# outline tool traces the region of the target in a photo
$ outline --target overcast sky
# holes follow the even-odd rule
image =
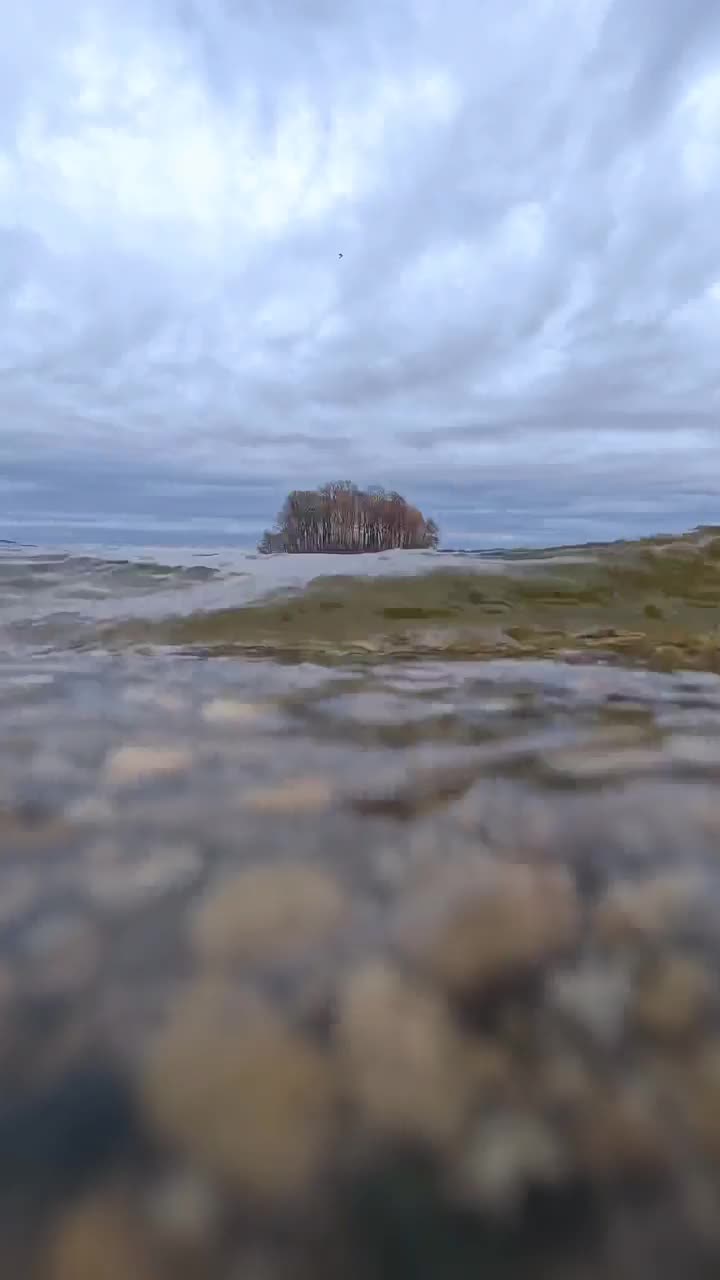
[[[714,0],[162,0],[23,0],[0,41],[0,534],[93,538],[147,529],[180,541],[253,540],[289,488],[344,477],[398,488],[440,519],[446,544],[561,540],[686,526],[720,518],[720,7]]]

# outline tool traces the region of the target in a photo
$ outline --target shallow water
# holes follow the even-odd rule
[[[714,530],[682,540],[509,556],[270,557],[190,552],[159,558],[0,551],[0,1268],[3,1274],[57,1278],[387,1276],[656,1277],[716,1275],[720,1254],[720,664],[720,559]]]
[[[330,555],[265,556],[232,548],[214,548],[209,551],[181,547],[136,549],[89,546],[67,552],[23,546],[0,547],[0,616],[3,623],[46,622],[72,614],[79,623],[138,617],[162,618],[218,608],[241,607],[279,590],[303,588],[315,577],[348,573],[348,558]],[[364,577],[421,572],[434,553],[407,552],[352,557],[352,572]]]

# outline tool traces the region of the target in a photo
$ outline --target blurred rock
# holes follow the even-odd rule
[[[325,1054],[287,1027],[257,1001],[251,1001],[232,1018],[218,989],[195,992],[179,1002],[169,1024],[149,1054],[140,1087],[151,1128],[177,1151],[238,1190],[260,1201],[276,1201],[309,1194],[326,1161],[335,1118],[336,1084],[332,1063]]]
[[[633,1020],[640,1030],[659,1039],[674,1040],[684,1037],[697,1028],[710,1008],[716,984],[704,966],[692,958],[672,953],[662,958],[640,982],[633,1004]]]
[[[309,814],[323,812],[329,808],[333,799],[334,789],[326,778],[309,776],[291,779],[276,786],[257,788],[247,791],[243,797],[243,803],[246,808],[258,813],[289,814]]]
[[[596,964],[552,975],[548,985],[548,1004],[599,1044],[608,1048],[616,1044],[622,1035],[631,993],[630,979],[626,971]]]
[[[131,786],[135,784],[183,774],[191,768],[193,761],[192,753],[188,750],[171,746],[157,747],[138,745],[125,745],[112,751],[105,762],[104,777],[108,784],[115,787]]]
[[[60,1217],[49,1244],[47,1273],[49,1280],[158,1280],[160,1273],[139,1217],[132,1212],[125,1199],[111,1192],[98,1191],[70,1209]]]
[[[352,975],[340,997],[337,1038],[344,1088],[362,1123],[371,1132],[385,1137],[421,1140],[433,1144],[446,1144],[461,1130],[470,1100],[469,1047],[456,1028],[444,1002],[431,991],[407,980],[396,971],[380,963],[371,963]]]
[[[639,882],[622,882],[611,885],[595,911],[594,928],[598,940],[605,945],[618,947],[656,941],[677,932],[690,922],[700,906],[705,886],[703,877],[695,873],[681,871],[656,875]]]
[[[164,1172],[147,1187],[143,1198],[145,1214],[149,1223],[160,1238],[174,1245],[192,1247],[209,1242],[219,1226],[221,1214],[221,1201],[211,1182],[194,1170],[179,1166]]]
[[[198,953],[204,960],[216,963],[247,960],[259,961],[297,953],[308,947],[322,943],[338,932],[349,916],[349,905],[338,882],[320,867],[307,863],[286,863],[273,866],[253,866],[214,888],[196,911],[191,926],[193,942]]]
[[[467,1137],[462,1158],[454,1172],[454,1180],[463,1198],[495,1213],[506,1213],[518,1205],[530,1187],[559,1185],[569,1173],[569,1161],[561,1137],[541,1117],[530,1112],[501,1112],[481,1119]]]
[[[445,880],[430,884],[426,893],[418,896],[401,928],[401,944],[407,956],[455,995],[469,997],[487,995],[500,985],[541,972],[546,964],[574,947],[581,934],[581,913],[573,881],[564,869],[551,866],[532,866],[503,860],[482,857],[467,865],[448,868]]]

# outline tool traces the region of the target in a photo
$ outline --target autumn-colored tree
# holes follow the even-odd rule
[[[436,548],[439,540],[439,529],[433,520],[427,520],[396,491],[388,493],[380,486],[371,486],[364,492],[348,480],[326,483],[319,490],[294,490],[288,495],[278,516],[275,531],[266,531],[257,549],[265,554],[276,551],[299,552],[332,552],[347,553],[396,549]]]

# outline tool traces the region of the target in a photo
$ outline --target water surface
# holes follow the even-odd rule
[[[400,553],[373,557],[255,557],[245,553],[0,550],[0,1263],[4,1274],[95,1280],[112,1257],[113,1277],[470,1277],[661,1277],[718,1274],[720,1214],[720,541],[714,529],[682,538],[507,554]]]

